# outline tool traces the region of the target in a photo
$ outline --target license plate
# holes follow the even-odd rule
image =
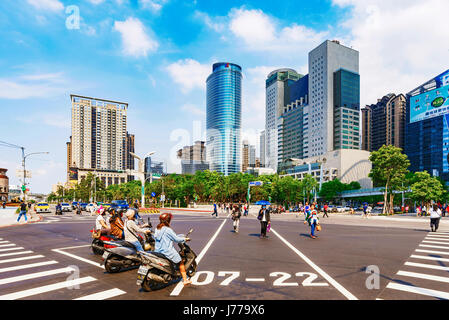
[[[103,259],[108,259],[106,258],[110,255],[109,254],[108,252],[104,252],[103,257],[102,255]]]
[[[140,266],[138,270],[138,274],[145,275],[147,274],[149,269],[147,267],[141,266]]]

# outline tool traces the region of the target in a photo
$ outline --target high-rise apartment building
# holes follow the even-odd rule
[[[248,168],[249,164],[249,144],[248,140],[244,140],[242,144],[243,145],[242,150],[242,172],[246,172]]]
[[[266,166],[265,165],[266,141],[265,129],[260,134],[259,148],[260,156],[260,162],[259,166],[262,167]]]
[[[309,133],[307,151],[310,156],[317,156],[333,150],[339,148],[360,149],[359,145],[354,145],[359,136],[359,125],[360,119],[356,119],[360,112],[359,97],[359,54],[356,50],[343,46],[337,41],[327,40],[309,53]],[[351,124],[343,121],[351,118]],[[342,126],[348,124],[348,129]]]
[[[206,149],[204,141],[197,141],[191,146],[186,146],[182,149],[178,150],[177,155],[181,160],[182,174],[194,174],[198,171],[204,171],[209,169],[209,164],[206,160]]]
[[[207,119],[206,123],[207,139],[207,158],[210,164],[210,169],[228,175],[234,173],[240,172],[242,163],[241,156],[241,120],[242,116],[241,112],[242,104],[242,68],[236,64],[228,63],[215,63],[213,66],[213,72],[207,79]]]
[[[72,111],[72,129],[71,142],[66,145],[71,148],[67,152],[70,165],[69,171],[72,177],[77,176],[78,180],[84,178],[86,175],[78,174],[78,171],[85,173],[92,172],[97,172],[103,176],[106,186],[117,183],[121,183],[125,180],[123,171],[127,169],[132,165],[129,159],[129,150],[133,148],[134,140],[127,132],[127,103],[75,95],[71,95]]]
[[[266,80],[266,112],[265,135],[265,166],[277,170],[278,160],[278,133],[279,119],[283,112],[284,107],[289,101],[289,85],[303,77],[292,69],[285,68],[276,70],[275,70],[269,74]]]
[[[397,147],[404,148],[405,125],[406,119],[406,97],[402,94],[398,95],[391,93],[377,100],[379,101],[375,104],[369,105],[362,109],[362,150],[375,151],[384,145],[393,145]]]

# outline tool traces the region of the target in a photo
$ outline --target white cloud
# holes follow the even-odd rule
[[[158,13],[169,0],[139,0],[139,2],[140,4],[143,9],[148,9],[154,13]]]
[[[64,7],[63,3],[58,0],[27,0],[28,3],[36,8],[36,9],[41,10],[57,11],[61,11],[65,8]]]
[[[448,57],[449,46],[445,40],[449,38],[449,29],[445,20],[438,15],[449,10],[449,2],[444,0],[429,0],[424,2],[416,0],[399,0],[395,1],[369,0],[364,1],[348,0],[333,0],[334,4],[340,6],[351,6],[350,18],[342,23],[342,32],[346,33],[345,41],[360,53],[361,95],[362,105],[376,102],[378,98],[390,92],[405,93],[449,68]],[[349,34],[345,31],[349,30]]]
[[[184,93],[188,93],[194,89],[199,88],[205,90],[206,86],[206,82],[207,78],[212,71],[211,64],[201,64],[197,61],[192,59],[186,59],[184,60],[180,60],[167,66],[166,68],[173,80],[175,82],[181,86],[181,91]]]
[[[226,26],[226,24],[222,21],[219,22],[220,18],[214,17],[216,18],[211,18],[208,14],[200,11],[195,11],[194,17],[199,20],[203,22],[208,28],[212,29],[217,32],[221,32],[225,30]]]
[[[89,2],[95,5],[101,4],[106,0],[88,0]]]
[[[194,115],[199,116],[203,116],[203,118],[206,114],[205,110],[200,108],[193,104],[187,103],[188,104],[184,104],[181,108],[181,110]]]
[[[67,87],[67,82],[62,73],[51,73],[47,74],[33,74],[10,78],[0,78],[0,98],[7,99],[22,99],[53,96],[66,93]]]
[[[155,52],[159,46],[158,42],[150,37],[146,32],[145,27],[139,19],[130,17],[125,21],[115,21],[114,26],[115,30],[121,33],[122,39],[122,48],[123,54],[130,56],[136,57],[147,56],[149,52]]]

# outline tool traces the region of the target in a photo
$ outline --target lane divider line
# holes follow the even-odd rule
[[[65,252],[60,249],[52,249],[52,251],[65,255],[78,260],[82,261],[100,268],[104,269],[104,266],[103,266],[98,263],[75,255]]]
[[[33,255],[35,256],[22,257],[18,258],[14,258],[2,260],[0,260],[0,264],[5,263],[20,261],[33,259],[44,258],[44,256],[42,255]]]
[[[330,283],[342,294],[349,300],[358,300],[355,296],[346,289],[331,277],[323,270],[315,264],[306,256],[286,240],[278,233],[273,229],[270,230],[274,233],[274,234],[300,257],[310,266],[318,273]]]
[[[198,265],[214,241],[215,240],[222,229],[224,225],[228,220],[229,214],[226,219],[224,219],[222,223],[219,227],[215,233],[203,249],[197,257],[196,260],[197,265]],[[182,290],[184,286],[182,281],[180,281],[171,293],[170,296],[178,296]]]
[[[119,295],[126,294],[126,292],[116,288],[113,289],[104,291],[74,299],[72,300],[104,300],[110,298],[115,297]]]
[[[64,267],[66,268],[62,268],[46,271],[40,272],[18,276],[2,279],[0,279],[0,285],[2,285],[27,280],[44,277],[47,276],[54,275],[62,273],[68,273],[74,271],[75,271],[75,269],[70,267]]]
[[[423,295],[435,297],[445,299],[449,299],[449,293],[420,287],[417,287],[395,283],[388,283],[387,288],[399,290],[413,293]]]
[[[15,255],[26,254],[33,253],[33,251],[19,251],[21,252],[16,252],[8,253],[0,254],[0,257],[12,256]]]
[[[5,268],[0,269],[0,273],[12,271],[20,270],[24,269],[38,267],[53,264],[57,264],[58,262],[54,260],[50,260],[52,261],[49,261],[38,263],[23,265]]]

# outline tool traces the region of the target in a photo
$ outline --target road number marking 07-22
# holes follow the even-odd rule
[[[215,276],[214,272],[208,271],[198,271],[192,278],[192,284],[199,286],[208,285],[212,283]],[[273,281],[273,286],[299,286],[298,282],[288,282],[286,281],[292,277],[289,273],[281,272],[273,272],[268,275],[271,277],[279,277]],[[318,278],[316,274],[308,272],[299,272],[294,275],[297,277],[301,277],[308,276],[302,281],[301,285],[306,287],[315,286],[328,286],[329,284],[325,282],[312,282]],[[236,271],[222,271],[218,272],[218,277],[227,277],[218,285],[224,286],[228,286],[231,282],[240,277],[240,272]],[[261,281],[265,281],[265,279],[261,279]],[[200,281],[200,277],[202,278]]]

